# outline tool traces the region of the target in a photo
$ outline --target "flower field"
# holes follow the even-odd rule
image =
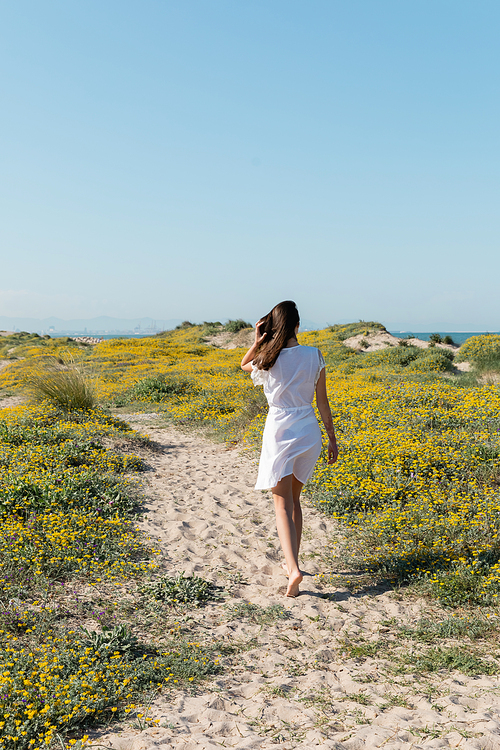
[[[445,383],[369,382],[362,378],[341,379],[329,376],[329,388],[342,450],[338,464],[333,468],[320,460],[311,482],[311,489],[320,508],[336,516],[356,530],[365,564],[399,582],[425,578],[431,582],[434,593],[445,603],[494,603],[500,592],[500,548],[498,536],[500,521],[500,392],[494,385],[463,389]]]
[[[137,531],[131,519],[140,499],[133,474],[144,470],[142,458],[113,448],[114,443],[144,446],[148,440],[140,439],[126,424],[99,409],[63,413],[47,403],[18,406],[0,411],[0,598],[0,748],[48,748],[67,740],[70,746],[82,743],[85,727],[131,714],[146,692],[201,677],[217,670],[211,651],[199,644],[180,642],[167,649],[140,643],[123,624],[124,614],[119,601],[124,583],[146,581],[157,567],[155,549]],[[102,633],[81,630],[80,622],[89,621],[101,626]]]
[[[71,359],[94,385],[100,408],[65,414],[45,402],[0,411],[0,510],[0,590],[5,611],[0,614],[0,693],[2,704],[0,748],[48,748],[56,734],[75,739],[91,721],[106,720],[133,710],[133,702],[146,685],[203,676],[216,668],[207,651],[197,644],[157,652],[148,659],[130,633],[105,630],[102,644],[81,631],[62,626],[51,603],[52,591],[81,582],[110,591],[128,579],[147,579],[155,564],[154,550],[138,534],[131,520],[138,500],[134,476],[144,468],[142,457],[112,447],[126,440],[132,446],[138,436],[115,415],[132,410],[157,410],[177,426],[202,428],[220,440],[239,441],[251,450],[259,445],[266,412],[264,395],[238,367],[243,351],[217,349],[203,343],[203,329],[193,326],[147,339],[113,339],[92,347],[70,347]],[[358,332],[354,325],[301,334],[301,343],[320,347],[327,361],[327,385],[340,447],[339,461],[331,468],[322,454],[306,491],[319,509],[339,519],[346,528],[360,564],[374,575],[400,583],[415,582],[446,605],[496,605],[500,594],[500,388],[496,385],[452,372],[452,354],[436,348],[422,349],[409,345],[361,354],[344,347],[343,339]],[[30,369],[52,356],[68,362],[68,342],[30,341],[18,344],[11,364],[0,372],[0,389],[11,394],[22,388]],[[497,346],[490,336],[486,342],[471,340],[460,350],[475,353]]]

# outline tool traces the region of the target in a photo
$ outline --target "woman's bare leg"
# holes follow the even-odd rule
[[[297,544],[297,555],[299,554],[302,532],[303,521],[302,514],[302,510],[300,502],[300,496],[303,485],[293,474],[292,476],[292,492],[294,505],[292,517],[296,528]]]
[[[299,585],[303,577],[299,569],[298,564],[297,530],[293,518],[295,506],[293,488],[292,475],[287,475],[272,489],[275,507],[277,531],[285,558],[289,577],[287,596],[296,597],[299,592]]]
[[[303,485],[292,473],[292,486],[293,506],[292,519],[295,526],[297,545],[297,558],[299,554],[302,532],[303,519],[302,518],[302,511],[300,501],[300,496]],[[282,566],[287,576],[289,572],[287,564],[285,561]]]

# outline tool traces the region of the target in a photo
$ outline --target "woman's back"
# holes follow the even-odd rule
[[[263,385],[265,394],[270,406],[287,409],[299,408],[311,405],[317,381],[324,363],[321,353],[316,348],[299,345],[282,349],[274,365],[267,371],[254,367],[252,373],[254,385]]]

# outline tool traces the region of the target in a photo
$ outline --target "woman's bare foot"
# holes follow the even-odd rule
[[[286,595],[288,597],[297,597],[299,593],[299,586],[302,580],[303,580],[303,576],[299,569],[295,573],[289,574],[289,581],[287,590]]]

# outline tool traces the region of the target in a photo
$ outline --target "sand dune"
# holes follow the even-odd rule
[[[131,421],[161,444],[165,452],[153,455],[149,491],[150,501],[141,527],[157,541],[172,573],[195,573],[219,584],[228,592],[226,601],[191,610],[179,619],[182,627],[200,640],[238,642],[241,649],[224,658],[224,673],[189,693],[179,690],[158,697],[147,712],[161,724],[141,731],[125,725],[93,735],[94,744],[124,750],[219,748],[304,748],[323,747],[337,750],[447,748],[494,750],[500,748],[500,680],[496,677],[469,678],[458,672],[444,672],[425,677],[395,672],[389,658],[350,658],[342,653],[342,642],[377,643],[382,637],[389,646],[397,641],[397,629],[390,623],[413,622],[424,614],[432,617],[440,614],[424,602],[407,600],[381,588],[352,596],[347,588],[326,587],[335,594],[332,601],[320,597],[325,589],[315,575],[326,569],[325,553],[337,547],[342,534],[331,521],[312,509],[306,508],[302,564],[307,574],[298,599],[287,599],[270,493],[252,491],[256,470],[256,456],[208,442],[195,434],[154,427],[156,416],[138,415]],[[260,625],[233,615],[229,607],[246,602],[265,608],[281,603],[290,617]]]

